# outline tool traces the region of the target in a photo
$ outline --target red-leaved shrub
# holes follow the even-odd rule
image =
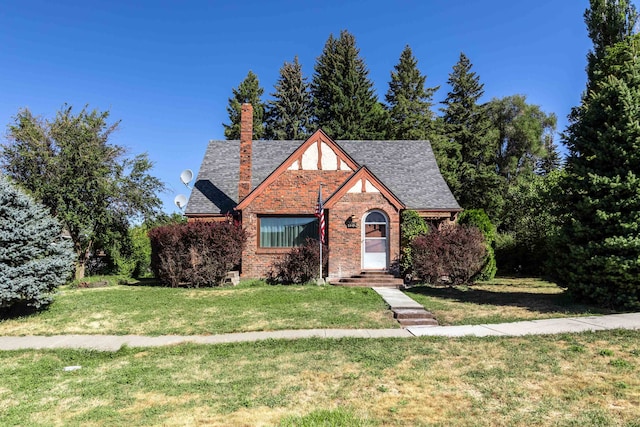
[[[412,242],[413,264],[413,269],[420,278],[431,284],[446,283],[452,285],[459,285],[467,282],[482,269],[486,252],[486,247],[483,235],[478,228],[464,225],[455,225],[431,230],[429,234],[416,237]]]
[[[182,224],[173,224],[155,228],[149,231],[152,249],[151,262],[151,267],[155,275],[162,283],[175,287],[182,284],[192,287],[215,286],[220,284],[225,277],[227,272],[240,265],[241,255],[246,239],[245,231],[239,226],[225,222],[190,222]]]
[[[303,284],[311,281],[319,276],[320,252],[319,241],[311,238],[307,238],[303,246],[294,247],[279,260],[274,262],[267,276],[267,282],[271,284]],[[328,248],[325,244],[323,247],[323,272],[326,273],[328,266]]]

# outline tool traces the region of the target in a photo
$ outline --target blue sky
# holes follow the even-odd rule
[[[391,71],[405,45],[410,44],[429,86],[441,86],[434,99],[442,102],[448,90],[447,79],[462,50],[469,57],[485,88],[485,99],[523,93],[530,102],[558,116],[559,132],[566,127],[566,115],[579,100],[585,84],[585,56],[591,45],[582,19],[589,0],[539,0],[535,1],[479,0],[299,1],[128,1],[4,0],[0,9],[0,123],[2,136],[18,109],[26,106],[34,113],[51,119],[65,102],[79,109],[83,106],[110,111],[112,119],[123,121],[112,142],[128,147],[132,155],[146,151],[155,163],[154,174],[167,183],[169,191],[162,196],[167,213],[176,211],[172,201],[176,194],[189,192],[179,181],[180,171],[190,167],[196,173],[209,139],[224,139],[222,123],[228,121],[226,109],[232,88],[237,87],[250,69],[257,74],[268,98],[283,63],[298,55],[305,75],[311,78],[315,61],[330,33],[336,35],[344,28],[354,35],[380,99],[384,99]]]

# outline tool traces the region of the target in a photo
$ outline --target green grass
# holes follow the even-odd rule
[[[108,283],[107,287],[91,288],[63,287],[48,310],[26,316],[0,317],[0,335],[104,334],[136,334],[151,335],[174,334],[187,335],[294,329],[335,328],[399,328],[398,324],[381,298],[372,289],[325,286],[271,286],[259,281],[244,282],[236,287],[195,289],[158,287],[148,280],[127,285],[117,284],[127,282],[118,277],[103,276],[87,280]],[[531,278],[499,278],[489,282],[483,282],[468,286],[449,287],[419,286],[410,289],[407,294],[433,312],[441,325],[496,323],[559,317],[609,314],[609,310],[577,303],[553,283]]]
[[[7,335],[98,334],[139,334],[150,335],[179,334],[184,335],[291,329],[335,328],[399,328],[383,300],[369,288],[346,288],[327,286],[268,286],[261,282],[245,282],[236,287],[221,288],[191,289],[136,285],[116,285],[94,289],[65,287],[60,290],[53,303],[47,310],[27,316],[0,318],[0,334]]]
[[[124,348],[115,353],[73,350],[0,351],[0,420],[2,425],[44,426],[55,425],[139,426],[143,425],[298,426],[639,426],[640,414],[640,331],[604,331],[553,336],[473,338],[357,339],[308,339],[293,341],[267,341],[209,346],[185,345],[146,349]],[[64,366],[81,365],[80,370],[64,372]]]
[[[533,278],[497,278],[488,282],[479,282],[470,286],[449,287],[424,285],[414,287],[407,291],[407,295],[419,302],[435,315],[441,325],[453,325],[497,323],[550,318],[583,316],[603,314],[611,314],[613,311],[575,302],[566,292],[553,283]]]

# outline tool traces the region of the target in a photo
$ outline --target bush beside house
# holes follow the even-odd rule
[[[440,229],[432,229],[429,234],[416,237],[412,243],[413,269],[417,276],[428,283],[435,284],[459,285],[467,282],[481,271],[487,252],[484,236],[477,227],[463,225],[447,226]]]
[[[497,267],[494,249],[497,235],[496,227],[492,224],[490,219],[483,209],[470,209],[462,212],[459,216],[458,223],[462,225],[470,225],[478,228],[484,237],[487,252],[483,264],[482,268],[475,278],[479,280],[492,280],[495,276],[497,272]]]
[[[267,276],[267,282],[271,284],[302,284],[310,282],[319,277],[320,255],[320,250],[319,241],[314,239],[307,239],[304,245],[298,247],[294,247],[279,260],[273,263],[272,267]],[[323,270],[325,273],[328,269],[328,248],[325,244],[323,247]]]
[[[402,212],[401,219],[401,250],[400,271],[403,276],[405,276],[412,273],[413,256],[412,255],[412,243],[415,238],[421,235],[425,235],[429,233],[429,227],[422,217],[414,210],[406,210]]]
[[[216,286],[222,284],[227,272],[239,266],[241,259],[241,255],[246,239],[246,235],[242,227],[226,222],[192,222],[183,224],[174,224],[158,227],[149,231],[152,252],[151,257],[151,267],[156,277],[164,284],[175,287],[183,284],[190,287]]]

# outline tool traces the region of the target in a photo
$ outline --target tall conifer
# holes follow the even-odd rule
[[[267,139],[284,140],[297,140],[306,138],[310,133],[311,97],[308,84],[302,73],[302,69],[296,56],[293,62],[285,62],[280,71],[280,76],[275,86],[275,92],[271,95],[275,98],[267,103],[265,135]]]
[[[389,127],[386,138],[397,140],[416,140],[427,139],[433,132],[434,113],[430,110],[433,105],[432,99],[435,92],[439,87],[425,88],[426,76],[422,75],[417,66],[417,61],[412,52],[411,48],[407,45],[402,52],[398,63],[392,72],[388,91],[385,98],[388,105],[389,117]]]
[[[356,46],[355,37],[344,29],[337,40],[330,35],[314,67],[315,71],[312,81],[311,86],[314,123],[323,129],[335,139],[376,139],[382,136],[385,112],[378,101],[372,83],[368,77],[369,72]]]
[[[457,65],[455,64],[448,80],[451,89],[444,102],[443,117],[444,130],[446,137],[434,142],[434,151],[439,159],[439,163],[444,169],[443,173],[460,204],[465,208],[483,209],[494,220],[502,201],[499,195],[500,180],[495,170],[495,154],[490,139],[491,124],[484,105],[478,103],[484,92],[483,85],[475,72],[471,71],[472,65],[469,59],[461,52]]]
[[[637,14],[624,0],[612,1],[593,0],[585,18],[595,48],[588,56],[589,89],[584,95],[581,105],[573,110],[570,125],[566,133],[566,142],[569,149],[565,178],[562,182],[564,214],[555,257],[555,276],[559,284],[568,288],[574,295],[603,305],[640,309],[640,121],[640,35],[627,36],[629,22],[635,22]],[[626,11],[631,15],[620,20],[619,10]]]
[[[253,139],[261,139],[264,135],[264,116],[265,106],[261,99],[265,89],[260,87],[258,77],[250,70],[246,77],[237,88],[232,89],[233,96],[228,101],[227,111],[229,115],[230,124],[223,123],[225,136],[227,140],[240,139],[240,129],[241,109],[242,103],[251,103],[253,107]]]

